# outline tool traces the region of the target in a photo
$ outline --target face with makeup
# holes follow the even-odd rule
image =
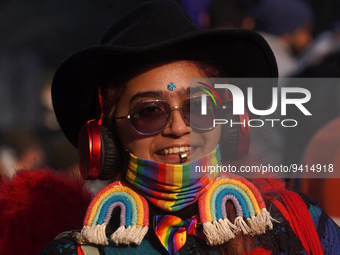
[[[173,164],[181,164],[179,153],[184,152],[189,156],[186,163],[200,158],[213,150],[217,145],[220,137],[221,127],[217,126],[211,130],[204,131],[196,130],[188,125],[183,118],[182,112],[182,108],[172,108],[170,118],[164,129],[158,133],[151,135],[143,135],[136,132],[131,125],[129,119],[116,119],[117,132],[124,148],[138,157],[158,162]],[[204,70],[200,70],[194,63],[186,61],[178,61],[163,63],[155,66],[136,76],[128,81],[121,96],[116,104],[115,117],[127,115],[131,107],[142,101],[155,100],[164,100],[172,107],[177,107],[182,105],[184,100],[190,97],[190,78],[206,78]],[[177,87],[172,91],[168,89],[168,85],[171,81]]]

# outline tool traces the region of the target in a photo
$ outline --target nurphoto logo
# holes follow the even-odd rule
[[[214,89],[228,89],[232,95],[233,115],[245,115],[245,105],[247,105],[249,112],[250,112],[258,116],[267,116],[274,113],[277,109],[279,104],[278,99],[280,94],[280,110],[281,108],[280,116],[287,116],[287,105],[294,105],[306,116],[312,116],[311,112],[303,105],[311,100],[311,92],[305,88],[297,87],[280,87],[282,88],[274,87],[272,89],[272,101],[268,109],[255,109],[253,102],[253,87],[247,87],[247,103],[243,91],[237,86],[230,84],[214,84]],[[262,127],[265,123],[269,123],[273,128],[278,121],[283,127],[294,127],[298,125],[298,121],[295,119],[284,119],[263,118],[259,119],[249,119],[247,124],[245,119],[241,122],[236,122],[231,119],[214,119],[213,124],[214,126],[218,124],[240,125],[254,127]],[[208,96],[212,97],[211,93],[208,94],[201,94],[201,115],[207,115],[207,98]],[[298,98],[289,98],[289,94],[301,95]]]

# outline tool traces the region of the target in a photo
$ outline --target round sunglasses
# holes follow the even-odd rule
[[[128,114],[123,116],[117,117],[114,119],[129,119],[131,125],[136,132],[143,135],[152,135],[161,132],[167,125],[170,119],[171,111],[177,109],[181,110],[181,115],[186,124],[197,130],[210,130],[214,128],[214,119],[221,117],[221,112],[222,108],[214,104],[213,100],[208,97],[206,115],[202,115],[201,111],[202,105],[201,95],[194,97],[190,97],[184,100],[181,106],[177,106],[171,107],[168,102],[161,100],[155,100],[141,101],[133,105],[130,109]]]

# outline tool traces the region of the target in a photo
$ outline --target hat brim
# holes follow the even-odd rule
[[[145,47],[129,47],[102,45],[89,48],[81,51],[69,57],[57,70],[52,83],[52,95],[53,105],[59,125],[71,143],[77,148],[78,136],[81,126],[87,121],[96,117],[96,103],[98,92],[98,87],[104,82],[112,79],[114,75],[130,68],[160,61],[183,60],[193,60],[209,62],[221,67],[225,70],[229,77],[257,78],[262,77],[278,77],[278,72],[275,58],[267,43],[260,35],[251,31],[237,29],[233,30],[218,29],[214,30],[206,30],[192,33],[188,35]],[[254,104],[264,108],[270,104],[271,90],[265,90],[254,95]]]

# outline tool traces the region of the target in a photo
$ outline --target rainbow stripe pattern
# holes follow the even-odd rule
[[[198,224],[197,215],[196,215],[190,219],[184,221],[180,218],[173,215],[156,215],[154,218],[154,230],[159,240],[163,245],[169,254],[175,254],[185,243],[187,239],[187,235],[194,235],[203,238],[204,236]]]
[[[175,164],[169,164],[151,161],[137,157],[130,153],[130,160],[126,176],[126,180],[136,187],[146,199],[158,207],[166,211],[177,211],[195,202],[209,187],[218,173],[211,173],[208,171],[196,171],[196,167],[206,167],[220,165],[221,159],[219,147],[218,145],[214,150],[205,156],[195,161],[183,165]]]
[[[265,233],[266,228],[272,229],[272,218],[266,208],[265,204],[261,195],[257,188],[250,182],[242,178],[218,178],[211,186],[199,199],[199,208],[200,218],[203,225],[203,231],[206,236],[207,243],[211,245],[216,245],[224,243],[234,238],[237,233],[241,231],[245,234],[254,235]],[[234,222],[230,222],[227,216],[226,205],[227,201],[232,202],[236,210],[236,217]]]
[[[116,181],[103,188],[94,198],[88,207],[81,233],[82,238],[85,242],[102,245],[108,245],[107,237],[105,233],[106,227],[109,223],[111,219],[113,210],[118,206],[120,209],[120,227],[110,236],[111,240],[117,244],[128,244],[133,243],[140,244],[148,230],[149,222],[149,211],[147,201],[130,187],[128,183]]]

